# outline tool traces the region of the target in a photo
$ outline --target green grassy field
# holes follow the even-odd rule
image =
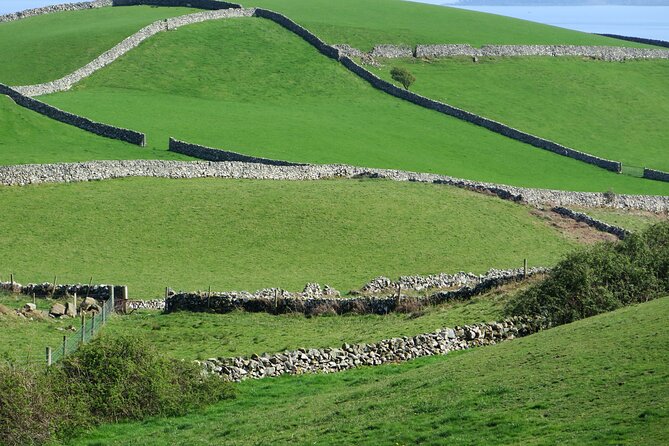
[[[412,87],[413,91],[499,121],[511,126],[597,156],[620,161],[625,165],[669,170],[669,160],[664,143],[669,136],[669,85],[666,81],[669,70],[669,60],[650,60],[618,62],[606,62],[576,58],[533,57],[529,58],[480,58],[478,63],[473,63],[471,58],[451,58],[426,61],[418,60],[386,60],[382,68],[372,70],[384,78],[391,81],[390,70],[393,66],[405,67],[415,75],[416,81]]]
[[[178,418],[156,419],[141,423],[107,425],[71,443],[79,445],[272,444],[309,444],[330,445],[359,444],[387,445],[410,444],[440,445],[445,443],[475,445],[502,444],[567,444],[590,445],[613,444],[665,444],[669,439],[669,407],[669,370],[666,359],[669,336],[664,328],[669,312],[669,297],[551,329],[529,337],[462,353],[418,360],[408,363],[361,369],[332,375],[317,375],[248,381],[238,385],[239,398],[220,403],[202,412]]]
[[[157,159],[191,159],[188,157],[167,151],[150,148],[143,148],[127,143],[98,136],[59,122],[19,106],[6,96],[0,95],[0,144],[0,164],[49,163],[97,160]]]
[[[575,244],[543,221],[531,215],[531,208],[470,192],[443,186],[368,180],[340,180],[305,182],[204,179],[180,180],[135,178],[89,183],[47,185],[0,189],[0,199],[11,212],[0,219],[0,232],[13,235],[0,243],[0,270],[5,277],[12,271],[17,282],[45,282],[57,275],[61,283],[87,282],[128,284],[132,298],[151,298],[161,296],[166,285],[175,289],[252,290],[273,286],[300,291],[306,282],[320,282],[344,291],[358,288],[374,277],[461,271],[483,272],[492,267],[519,267],[527,257],[532,265],[550,265]]]
[[[591,191],[613,190],[618,193],[669,194],[669,184],[617,175],[589,165],[526,145],[456,119],[401,101],[376,90],[335,62],[324,57],[304,41],[269,21],[258,19],[233,19],[195,25],[157,36],[69,91],[44,97],[47,102],[96,120],[146,132],[149,146],[164,148],[169,136],[197,143],[278,159],[318,163],[338,162],[373,167],[381,167],[450,174],[458,177],[524,186]]]
[[[61,77],[83,66],[143,27],[157,20],[198,11],[190,8],[160,8],[145,6],[105,8],[64,12],[34,17],[0,24],[0,82],[11,85],[24,85],[50,81]]]
[[[516,19],[488,14],[398,0],[255,0],[247,5],[262,7],[285,14],[329,43],[346,43],[368,51],[373,45],[388,43],[409,45],[435,43],[467,43],[477,46],[485,44],[556,44],[638,46],[632,43]]]

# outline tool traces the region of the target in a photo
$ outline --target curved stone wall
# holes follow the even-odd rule
[[[121,161],[94,161],[78,163],[35,164],[0,166],[0,185],[17,186],[32,184],[77,182],[128,177],[191,178],[216,178],[286,180],[313,180],[337,178],[383,178],[395,181],[407,181],[443,184],[494,195],[504,199],[538,205],[624,208],[644,210],[657,213],[669,213],[669,196],[631,195],[565,191],[527,188],[473,181],[435,174],[419,173],[387,169],[365,168],[336,164],[324,165],[278,166],[255,163],[142,160]]]
[[[253,355],[249,357],[225,358],[213,358],[198,362],[205,373],[218,375],[228,381],[241,381],[247,379],[253,379],[310,373],[332,373],[364,366],[372,366],[409,360],[424,356],[443,355],[453,351],[494,344],[515,338],[529,335],[550,327],[544,318],[537,317],[516,317],[497,322],[444,328],[431,333],[420,334],[416,336],[387,339],[376,343],[353,345],[345,344],[340,348],[310,349],[302,349],[274,354]]]
[[[299,166],[304,164],[250,156],[231,151],[222,150],[189,143],[170,138],[169,143],[169,151],[209,161],[214,161],[218,162],[225,161],[233,161],[264,164],[268,165],[285,166]]]
[[[41,114],[50,118],[79,128],[86,131],[102,136],[123,141],[140,146],[145,146],[145,135],[139,132],[96,122],[86,118],[64,111],[35,99],[26,96],[0,83],[0,94],[8,95],[16,104]]]
[[[179,28],[183,26],[213,20],[241,17],[251,17],[254,13],[255,9],[240,9],[222,9],[195,13],[157,21],[147,26],[130,36],[83,67],[64,77],[50,82],[35,85],[12,87],[17,91],[27,96],[37,96],[69,90],[73,85],[116,60],[120,57],[136,47],[142,42],[158,33]]]

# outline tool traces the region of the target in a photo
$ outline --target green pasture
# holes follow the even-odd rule
[[[123,142],[99,136],[51,119],[17,105],[8,97],[0,95],[0,161],[0,165],[40,163],[74,162],[96,160],[161,159],[191,159],[179,154],[153,148],[144,148]]]
[[[479,58],[477,64],[467,57],[427,60],[383,60],[383,67],[372,71],[390,81],[390,68],[397,66],[406,68],[416,76],[413,91],[504,123],[511,126],[597,156],[622,162],[624,166],[648,167],[669,171],[669,159],[666,142],[669,138],[669,60],[644,60],[620,62],[610,62],[579,58],[545,57],[509,58]]]
[[[666,359],[669,337],[664,329],[669,312],[669,298],[664,298],[559,327],[528,337],[461,353],[328,375],[310,375],[250,381],[237,385],[239,393],[236,399],[219,403],[206,410],[180,417],[104,426],[71,442],[77,445],[107,445],[304,444],[337,445],[351,444],[390,445],[420,444],[517,445],[571,444],[577,445],[626,444],[666,444],[669,440],[669,369]]]
[[[273,286],[300,292],[307,281],[328,284],[344,292],[358,288],[375,277],[464,271],[483,272],[491,268],[520,267],[526,257],[532,265],[551,266],[575,243],[532,214],[529,207],[446,186],[371,180],[273,181],[208,179],[186,180],[131,178],[88,183],[54,184],[0,189],[0,200],[9,211],[0,220],[0,232],[11,235],[0,242],[0,276],[7,277],[11,271],[19,283],[51,281],[56,274],[60,283],[86,282],[128,284],[131,297],[142,299],[160,297],[167,286],[180,290],[254,290]]]
[[[143,27],[155,21],[198,11],[190,8],[161,8],[146,6],[104,8],[54,13],[0,24],[0,83],[12,85],[25,85],[50,81],[64,76],[85,65]]]
[[[457,177],[523,186],[590,191],[614,191],[618,193],[669,194],[669,185],[620,175],[526,145],[465,122],[402,101],[376,90],[336,62],[326,58],[297,36],[266,20],[245,18],[198,24],[159,35],[79,84],[73,90],[44,97],[45,101],[64,109],[101,121],[145,132],[151,147],[165,148],[169,136],[188,141],[265,157],[315,163],[342,163],[448,174]]]

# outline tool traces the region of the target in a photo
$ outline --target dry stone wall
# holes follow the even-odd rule
[[[203,9],[216,10],[234,8],[241,8],[240,4],[214,0],[113,0],[113,6],[123,6],[146,5],[168,7],[189,7]]]
[[[127,287],[122,285],[116,285],[94,284],[89,286],[88,284],[57,284],[54,289],[54,284],[50,283],[32,283],[24,285],[17,282],[0,282],[0,289],[9,292],[39,298],[66,297],[77,295],[79,297],[91,297],[97,300],[108,300],[111,296],[111,289],[113,289],[115,298],[122,298],[127,292]]]
[[[448,352],[495,344],[508,340],[529,335],[550,327],[544,318],[518,317],[496,322],[443,328],[434,332],[414,336],[388,339],[375,343],[353,345],[345,344],[340,348],[310,349],[302,349],[274,354],[253,355],[249,357],[225,358],[213,358],[199,362],[205,373],[217,375],[228,381],[238,382],[247,379],[257,379],[287,375],[297,375],[309,373],[332,373],[364,366],[373,366],[410,360],[420,357],[448,354]]]
[[[649,179],[660,181],[662,181],[669,182],[669,173],[657,170],[646,168],[644,168],[643,177]]]
[[[51,94],[57,92],[69,90],[73,85],[113,62],[146,40],[158,33],[176,29],[182,26],[213,20],[243,17],[251,17],[254,13],[255,9],[222,9],[200,12],[157,21],[147,26],[130,36],[83,67],[64,77],[53,81],[34,85],[13,87],[17,92],[30,97]]]
[[[485,45],[480,48],[475,48],[469,45],[461,44],[442,44],[440,45],[418,45],[413,54],[419,58],[431,58],[460,56],[481,57],[515,57],[538,56],[561,57],[586,57],[609,61],[620,61],[638,59],[669,59],[669,50],[604,46],[547,45]],[[393,56],[393,52],[388,52],[385,57],[411,57],[409,56]]]
[[[222,150],[189,143],[170,138],[169,143],[169,149],[170,151],[205,160],[218,162],[225,161],[233,161],[264,164],[268,165],[285,166],[299,166],[304,164],[290,162],[250,156],[231,151]]]
[[[145,135],[142,133],[101,123],[96,122],[84,117],[69,113],[30,97],[26,96],[7,86],[0,84],[0,93],[8,96],[18,105],[36,112],[55,120],[74,126],[86,131],[105,137],[123,141],[140,146],[145,146]]]
[[[165,311],[169,313],[178,311],[207,312],[224,314],[235,311],[258,312],[273,314],[290,314],[301,313],[307,315],[334,314],[376,314],[381,315],[401,311],[405,311],[409,308],[416,309],[431,305],[437,305],[456,300],[464,300],[483,293],[493,288],[546,272],[546,268],[532,268],[525,274],[523,270],[494,270],[483,276],[478,276],[479,280],[454,290],[439,291],[428,296],[416,297],[395,294],[385,295],[369,295],[349,297],[341,297],[339,292],[327,286],[322,291],[319,284],[308,284],[302,293],[291,293],[285,290],[275,288],[260,290],[252,294],[247,292],[201,293],[178,293],[168,296],[165,303]],[[389,290],[384,288],[376,290],[377,294]]]
[[[35,164],[0,166],[0,186],[20,186],[32,184],[79,182],[129,177],[149,177],[178,179],[195,178],[218,178],[304,181],[337,178],[384,178],[390,180],[442,184],[494,195],[512,201],[522,201],[534,205],[593,207],[606,207],[622,209],[637,209],[657,213],[669,213],[669,196],[632,195],[580,192],[526,188],[460,179],[443,175],[411,172],[386,169],[366,168],[335,164],[325,165],[279,166],[256,163],[226,162],[202,162],[151,160],[128,160],[124,161],[94,161],[78,163]]]
[[[558,206],[552,208],[552,211],[564,216],[580,222],[583,222],[599,230],[600,231],[610,233],[621,239],[623,239],[631,233],[622,227],[615,226],[596,219],[584,213],[579,212],[563,207]]]
[[[39,8],[29,9],[18,12],[2,15],[0,15],[0,23],[13,21],[25,18],[58,12],[71,11],[104,7],[112,6],[112,0],[97,0],[95,1],[71,3],[52,5]]]

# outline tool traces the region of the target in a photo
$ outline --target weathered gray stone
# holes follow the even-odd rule
[[[66,309],[64,305],[59,303],[55,303],[51,308],[49,312],[51,315],[58,316],[62,316],[66,314]]]

